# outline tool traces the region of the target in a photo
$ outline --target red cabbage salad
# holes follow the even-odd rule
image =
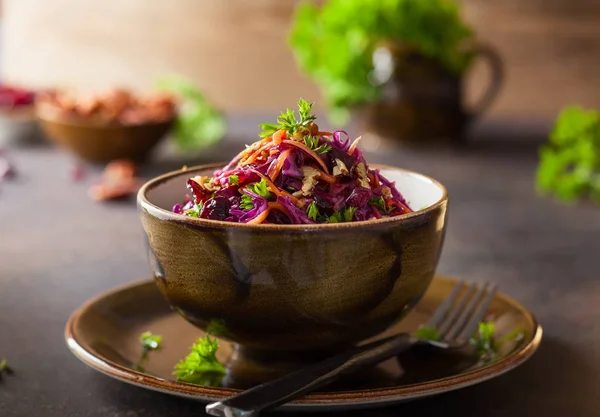
[[[225,167],[215,172],[213,176],[196,176],[186,181],[190,194],[184,204],[176,204],[173,209],[175,213],[198,218],[250,224],[313,224],[363,221],[403,215],[412,211],[393,183],[384,178],[377,169],[370,169],[357,145],[360,138],[352,142],[346,132],[340,130],[333,132],[320,131],[311,112],[312,104],[302,99],[298,102],[299,120],[290,108],[278,117],[277,124],[262,124],[260,139],[241,152]]]

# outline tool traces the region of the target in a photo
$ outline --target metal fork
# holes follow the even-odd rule
[[[206,412],[210,415],[221,417],[257,417],[259,413],[279,406],[327,384],[344,375],[366,366],[371,366],[397,355],[412,346],[420,344],[433,346],[440,349],[456,349],[464,347],[478,328],[478,324],[484,316],[497,290],[497,285],[488,284],[477,286],[459,281],[450,294],[436,310],[426,326],[438,329],[440,339],[436,341],[420,339],[409,333],[402,333],[377,341],[362,345],[322,361],[247,390],[224,400],[207,405]]]

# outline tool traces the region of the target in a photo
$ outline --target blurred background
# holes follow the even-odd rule
[[[300,95],[320,102],[318,88],[298,69],[286,39],[298,1],[259,0],[250,2],[239,0],[174,0],[167,2],[127,1],[55,0],[51,2],[28,0],[4,0],[2,7],[2,80],[34,88],[74,87],[84,90],[107,89],[116,84],[146,90],[155,89],[156,79],[166,73],[177,72],[191,78],[214,103],[229,112],[266,112],[271,114],[294,104]],[[507,77],[502,92],[489,111],[488,118],[536,119],[550,123],[567,100],[594,107],[600,105],[598,62],[600,55],[600,3],[590,0],[504,0],[500,1],[464,0],[459,2],[462,16],[476,29],[478,38],[494,45],[504,60]],[[486,83],[484,68],[475,68],[468,90],[475,95]]]

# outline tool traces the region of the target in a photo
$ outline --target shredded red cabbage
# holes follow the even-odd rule
[[[394,183],[383,177],[377,169],[370,169],[360,150],[345,131],[320,132],[310,111],[312,105],[302,100],[299,103],[300,120],[291,112],[283,113],[278,120],[278,125],[260,125],[264,130],[261,140],[257,141],[237,156],[223,169],[215,171],[212,177],[200,176],[189,179],[187,185],[191,195],[181,204],[175,204],[173,212],[188,216],[241,223],[304,224],[362,221],[402,215],[412,211]]]

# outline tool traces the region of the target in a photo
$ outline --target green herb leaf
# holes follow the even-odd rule
[[[600,113],[594,110],[587,110],[576,106],[572,106],[564,109],[559,116],[547,144],[540,149],[540,159],[537,171],[536,181],[538,190],[542,193],[552,194],[563,202],[573,202],[579,199],[589,197],[600,203]]]
[[[271,193],[268,189],[268,185],[263,177],[260,182],[256,182],[252,184],[251,184],[246,188],[255,194],[259,195],[267,199],[271,198],[272,194]]]
[[[226,133],[226,124],[225,119],[221,112],[214,108],[194,84],[182,77],[176,76],[169,76],[158,81],[158,87],[163,90],[171,92],[178,95],[182,102],[179,108],[174,127],[173,132],[177,145],[182,149],[202,149],[217,143]]]
[[[242,194],[241,198],[240,207],[241,209],[246,210],[250,210],[254,208],[254,205],[253,200],[251,196],[247,194]]]
[[[160,349],[162,341],[162,336],[153,334],[149,330],[140,335],[139,339],[142,345],[142,348],[146,350],[151,351]]]
[[[273,124],[265,123],[258,126],[264,131],[260,133],[260,136],[264,138],[272,135],[279,130],[286,130],[289,135],[293,135],[296,131],[303,130],[307,127],[309,123],[316,119],[316,117],[310,114],[313,104],[301,98],[300,97],[298,104],[300,119],[296,119],[294,111],[288,108],[286,111],[281,113],[277,120],[277,124]]]
[[[148,358],[149,352],[159,350],[161,347],[162,341],[162,337],[159,335],[152,334],[149,330],[140,335],[139,340],[141,344],[142,350],[140,358],[138,362],[134,366],[135,369],[142,372],[145,372],[143,365]]]
[[[486,361],[493,361],[497,356],[499,348],[504,344],[510,341],[518,341],[523,337],[523,333],[520,329],[516,329],[506,336],[498,340],[495,340],[495,334],[496,330],[493,322],[480,322],[478,328],[478,335],[470,339],[470,343],[481,360]]]
[[[384,198],[381,196],[377,197],[373,197],[369,200],[368,204],[379,208],[382,210],[387,211],[387,209]]]
[[[239,176],[237,175],[230,175],[228,178],[228,183],[232,185],[238,185],[239,183]]]
[[[217,339],[212,339],[208,334],[205,338],[199,338],[192,347],[190,354],[177,364],[173,373],[179,381],[200,385],[218,385],[221,379],[225,373],[225,369],[215,356],[218,349],[218,344]]]
[[[332,148],[331,146],[326,143],[319,145],[319,138],[311,135],[310,135],[304,137],[304,141],[307,147],[313,150],[318,154],[323,154],[329,152]]]
[[[344,210],[343,215],[343,217],[345,222],[351,222],[357,209],[356,207],[348,207]]]
[[[189,209],[186,210],[186,214],[191,217],[194,217],[199,218],[201,212],[203,208],[203,204],[201,203],[197,204],[195,204],[193,208]]]
[[[319,210],[314,201],[312,202],[311,202],[307,208],[307,216],[311,219],[315,221],[316,221],[318,216],[319,216]]]
[[[402,65],[402,59],[413,50],[436,61],[452,73],[459,74],[466,70],[472,60],[473,54],[460,46],[473,37],[473,31],[460,16],[458,3],[450,0],[389,0],[383,1],[361,0],[328,0],[321,7],[311,2],[301,2],[293,17],[292,27],[288,39],[300,68],[318,84],[331,110],[331,120],[338,125],[348,121],[349,109],[354,106],[373,101],[381,97],[383,81],[377,79],[381,66],[375,67],[374,53],[383,44],[388,44],[393,40],[392,49],[396,49],[396,65]]]
[[[329,223],[339,223],[343,222],[343,217],[341,212],[337,211],[336,210],[333,214],[328,217],[327,217],[326,221]]]
[[[10,375],[14,373],[12,369],[8,366],[8,362],[7,359],[1,359],[0,362],[0,379],[1,381],[4,374]]]
[[[440,335],[438,329],[434,327],[423,325],[422,325],[414,332],[414,336],[420,339],[427,340],[435,341],[439,341],[440,339]]]

